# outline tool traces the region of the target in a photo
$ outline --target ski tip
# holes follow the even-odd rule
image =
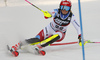
[[[9,44],[8,46],[7,44],[7,49],[10,50]]]
[[[39,51],[40,55],[45,56],[46,52],[44,50],[40,50],[42,51]]]

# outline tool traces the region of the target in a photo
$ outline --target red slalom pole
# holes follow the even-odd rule
[[[69,42],[67,43],[60,43],[50,44],[50,46],[52,46],[63,45],[75,44],[79,42]]]

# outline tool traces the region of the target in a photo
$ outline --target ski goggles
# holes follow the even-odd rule
[[[70,10],[70,7],[69,6],[65,6],[61,5],[60,8],[62,10],[66,10],[66,11]]]

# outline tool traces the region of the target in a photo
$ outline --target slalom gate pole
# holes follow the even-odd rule
[[[85,55],[84,44],[83,31],[82,25],[82,21],[81,10],[81,5],[80,0],[78,0],[79,9],[79,13],[80,21],[81,33],[82,45],[82,50],[83,56],[83,60],[85,60]]]

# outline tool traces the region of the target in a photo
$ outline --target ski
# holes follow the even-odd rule
[[[11,50],[8,44],[7,46],[7,50],[10,51],[11,54],[16,57],[20,54],[19,53],[18,51],[14,51],[11,47]]]

